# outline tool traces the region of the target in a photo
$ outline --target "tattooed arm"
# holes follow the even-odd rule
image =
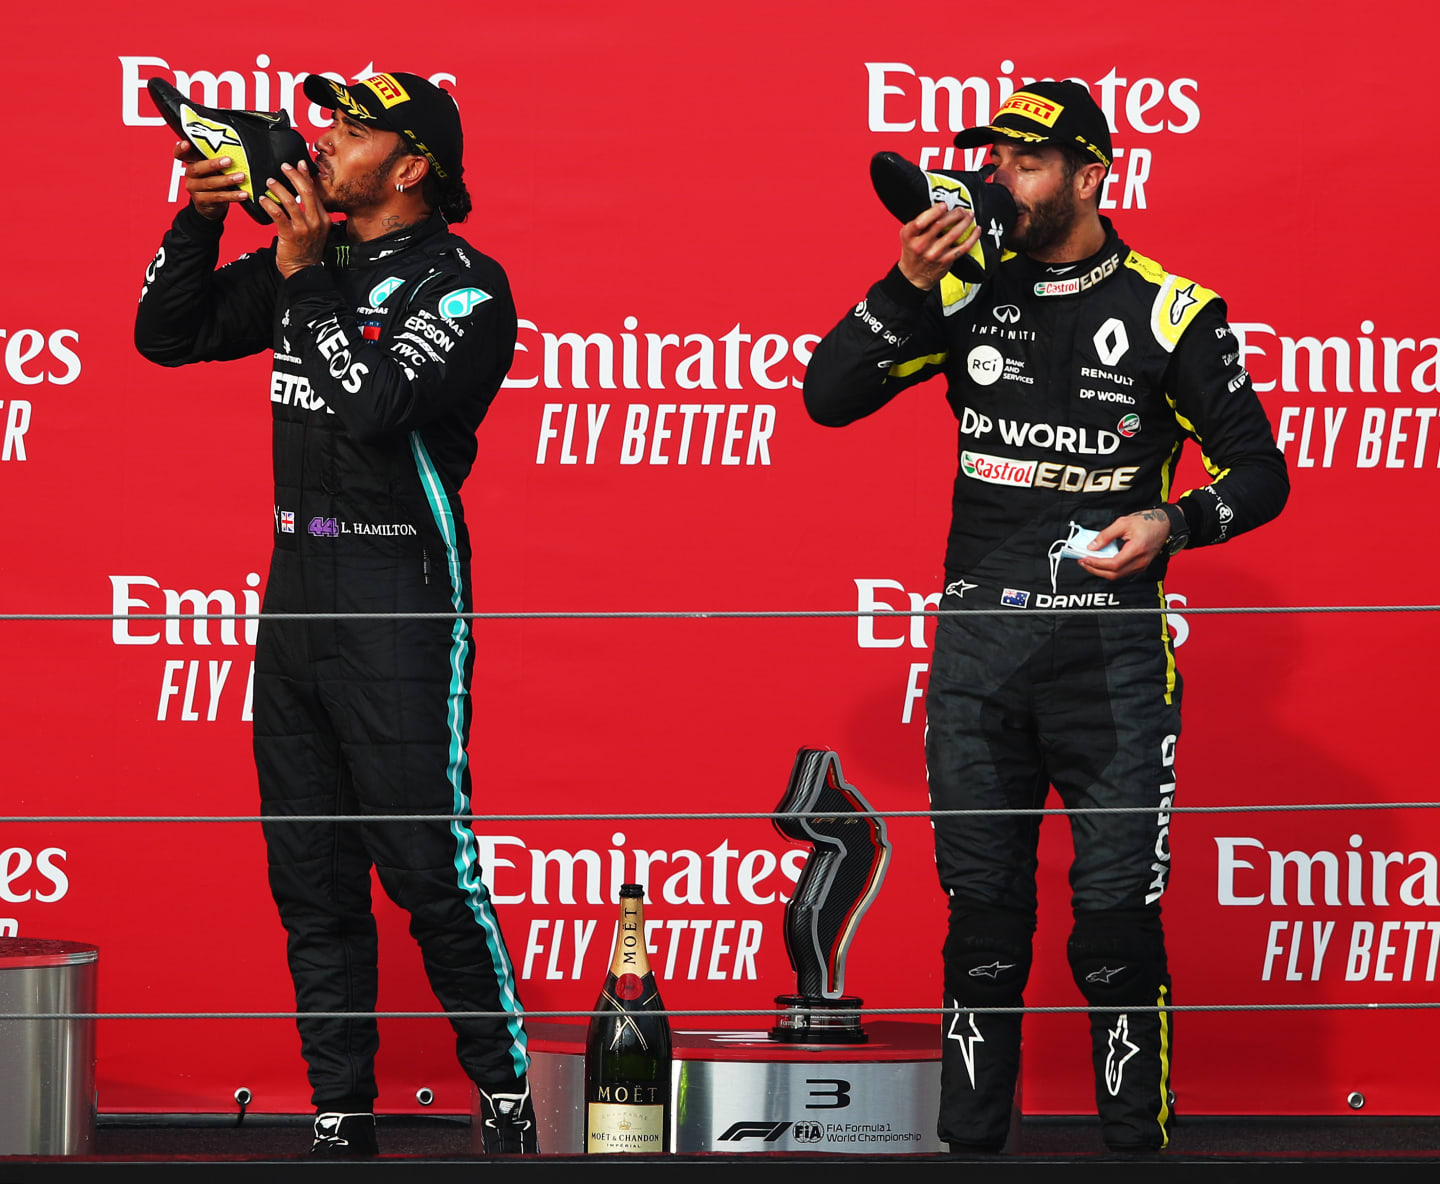
[[[1153,507],[1120,517],[1099,533],[1090,547],[1097,550],[1112,540],[1120,540],[1122,544],[1120,552],[1109,558],[1096,557],[1079,560],[1080,565],[1090,573],[1112,580],[1134,575],[1145,570],[1161,554],[1171,534],[1171,519],[1163,507]]]

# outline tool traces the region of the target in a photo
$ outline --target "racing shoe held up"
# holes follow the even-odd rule
[[[294,189],[285,180],[281,165],[287,163],[298,167],[303,160],[314,176],[314,164],[303,136],[291,126],[288,114],[283,110],[270,113],[206,107],[191,100],[161,78],[151,78],[146,87],[156,108],[176,135],[188,141],[208,159],[229,155],[234,163],[226,175],[239,171],[246,175],[241,187],[247,196],[241,207],[257,222],[269,225],[272,220],[257,200],[265,192],[256,188],[272,177],[293,195]]]
[[[1009,191],[1001,185],[987,182],[988,172],[926,171],[893,152],[875,152],[870,164],[871,179],[877,195],[888,211],[903,223],[910,221],[934,204],[943,203],[953,209],[958,207],[971,211],[981,234],[975,245],[951,266],[951,274],[963,281],[974,283],[983,281],[1000,258],[1007,238],[1017,218],[1017,210]]]

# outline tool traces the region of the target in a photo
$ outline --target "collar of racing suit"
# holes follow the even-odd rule
[[[352,242],[347,239],[344,222],[337,222],[332,227],[327,244],[327,264],[343,267],[366,265],[409,248],[449,229],[449,223],[437,210],[423,221],[364,242]]]
[[[1087,258],[1073,262],[1056,264],[1038,261],[1022,253],[1007,261],[1007,265],[1022,282],[1039,284],[1054,281],[1058,290],[1065,280],[1095,275],[1093,281],[1071,291],[1057,290],[1047,294],[1052,297],[1074,295],[1110,278],[1120,269],[1130,250],[1119,237],[1110,219],[1101,214],[1100,221],[1105,232],[1105,239],[1099,250]]]

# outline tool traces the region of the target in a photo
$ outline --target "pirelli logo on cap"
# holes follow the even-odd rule
[[[1019,91],[1014,94],[1002,104],[996,113],[995,119],[1008,112],[1015,112],[1052,128],[1064,109],[1062,104],[1042,98],[1029,92]]]
[[[387,109],[409,100],[410,96],[401,84],[391,74],[378,74],[364,80],[363,84],[373,91]]]

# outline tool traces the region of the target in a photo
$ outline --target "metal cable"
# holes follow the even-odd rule
[[[1133,606],[1028,609],[1024,608],[824,610],[652,610],[590,611],[375,612],[173,613],[0,613],[0,621],[152,621],[413,620],[507,620],[530,619],[538,620],[828,618],[939,616],[1030,616],[1049,614],[1070,616],[1175,614],[1180,615],[1436,612],[1440,605],[1344,605],[1185,607]]]
[[[520,1018],[527,1020],[615,1016],[614,1010],[433,1011],[363,1011],[259,1012],[229,1011],[197,1012],[88,1012],[0,1013],[0,1022],[14,1020],[162,1020],[433,1019],[463,1020]],[[1230,1004],[1201,1004],[1157,1006],[1073,1005],[1002,1007],[841,1007],[823,1010],[863,1016],[895,1015],[1024,1014],[1126,1013],[1241,1012],[1430,1010],[1440,1008],[1440,1001],[1409,1002]],[[646,1014],[674,1017],[764,1017],[777,1020],[783,1013],[781,1008],[660,1009]]]
[[[1436,612],[1440,605],[1324,605],[1320,606],[1132,607],[1024,609],[1002,608],[899,610],[704,610],[423,613],[174,613],[0,613],[0,621],[199,621],[385,619],[498,620],[753,619],[1035,615],[1036,611],[1068,616],[1177,614],[1184,615]],[[520,821],[766,820],[830,817],[820,812],[714,812],[621,813],[306,815],[0,816],[0,823],[366,822],[456,821],[475,822]],[[561,1011],[181,1012],[82,1012],[0,1013],[0,1021],[21,1020],[423,1019],[572,1018],[604,1016],[613,1012],[565,1010]],[[953,1008],[939,1007],[903,1008],[863,1007],[840,1009],[860,1015],[1052,1014],[1273,1011],[1424,1010],[1440,1008],[1440,1001],[1410,1002],[1238,1004],[1199,1004],[1140,1007],[1096,1007],[1082,1005]],[[1434,809],[1440,802],[1256,804],[1167,808],[1170,814]],[[1000,815],[1152,814],[1158,806],[1137,807],[1051,808],[1004,810],[871,810],[873,816],[931,818]],[[679,1017],[778,1017],[779,1009],[663,1009],[655,1014]]]
[[[0,816],[0,824],[43,823],[214,823],[421,822],[456,821],[485,824],[504,821],[614,821],[683,820],[690,821],[731,820],[817,819],[835,817],[834,810],[802,812],[756,811],[589,813],[383,814],[224,815],[220,816],[171,815],[20,815]],[[864,815],[887,818],[923,818],[1154,814],[1162,809],[1158,802],[1149,806],[1003,809],[866,810]],[[1163,807],[1165,814],[1221,814],[1323,811],[1366,811],[1440,808],[1440,801],[1370,802],[1259,804]]]

